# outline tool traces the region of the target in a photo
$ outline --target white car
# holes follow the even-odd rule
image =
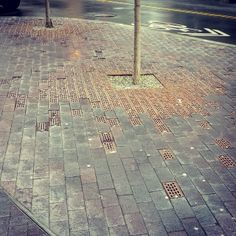
[[[0,0],[0,4],[2,5],[4,9],[9,10],[14,10],[18,8],[20,4],[20,1],[22,0]]]

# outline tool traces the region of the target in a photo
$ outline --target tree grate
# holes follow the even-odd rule
[[[72,117],[82,117],[82,110],[78,109],[72,109],[71,112]]]
[[[134,126],[141,126],[142,124],[142,123],[141,119],[137,116],[131,116],[129,117],[130,123]]]
[[[52,126],[59,126],[61,125],[60,114],[59,110],[49,110],[49,125]]]
[[[164,160],[170,160],[174,159],[174,155],[171,150],[167,149],[162,149],[164,150],[159,150],[161,155]]]
[[[211,129],[211,126],[209,122],[207,121],[204,121],[200,122],[200,124],[201,128],[206,129]]]
[[[223,138],[219,139],[217,139],[215,140],[216,144],[217,144],[223,149],[227,149],[231,148],[231,143],[227,140]]]
[[[228,168],[232,168],[236,167],[236,163],[230,156],[226,155],[222,155],[218,157],[219,161],[223,164],[222,165]]]
[[[167,182],[163,183],[163,186],[168,197],[171,198],[176,198],[183,197],[184,195],[182,191],[177,182],[173,181],[174,182]]]
[[[37,124],[36,131],[44,132],[45,131],[49,131],[49,122],[38,122]]]

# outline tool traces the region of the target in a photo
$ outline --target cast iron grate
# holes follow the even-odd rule
[[[231,148],[231,143],[227,140],[223,138],[219,139],[215,139],[217,140],[215,142],[223,149],[227,149]]]
[[[230,156],[226,155],[222,155],[218,157],[219,161],[223,164],[222,165],[228,168],[231,168],[236,167],[236,163]]]
[[[48,91],[45,89],[40,89],[39,92],[39,100],[47,100],[48,98]]]
[[[142,123],[141,119],[137,116],[130,116],[129,119],[132,125],[135,126],[141,126],[142,124]]]
[[[211,129],[211,126],[209,122],[207,121],[204,121],[200,122],[200,124],[201,128],[206,129]]]
[[[156,127],[161,133],[170,133],[170,130],[169,129],[161,119],[157,117],[153,117],[153,120]]]
[[[61,124],[60,118],[60,114],[59,110],[49,110],[49,125],[52,126],[60,126]]]
[[[100,134],[100,139],[107,154],[108,153],[112,153],[116,152],[116,147],[113,136],[111,132],[105,132]]]
[[[92,108],[101,108],[101,104],[100,101],[93,101],[92,103],[91,101]]]
[[[45,131],[49,131],[49,122],[38,122],[37,124],[36,131],[40,131],[41,132]]]
[[[9,81],[10,80],[3,79],[5,80],[0,80],[0,87],[2,85],[6,85],[10,84]]]
[[[163,150],[159,150],[161,155],[162,156],[164,160],[170,160],[174,159],[174,155],[171,150],[167,149],[161,149]]]
[[[72,109],[71,112],[72,117],[82,117],[82,110],[78,109]]]
[[[183,197],[184,195],[182,191],[177,182],[173,181],[171,182],[167,182],[163,183],[163,186],[165,190],[168,197],[171,198],[176,198]]]

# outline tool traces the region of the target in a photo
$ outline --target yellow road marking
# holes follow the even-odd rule
[[[186,10],[182,9],[170,8],[161,7],[153,6],[142,4],[142,7],[154,9],[165,11],[176,12],[184,13],[188,14],[205,15],[203,16],[217,17],[229,19],[236,20],[236,16],[225,15],[221,14],[217,14],[205,12],[197,11]],[[97,0],[103,2],[107,2],[126,5],[131,5],[133,6],[135,4],[120,1],[104,0]]]

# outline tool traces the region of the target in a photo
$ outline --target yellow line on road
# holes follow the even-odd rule
[[[160,7],[148,5],[143,4],[140,6],[147,8],[155,9],[165,11],[176,12],[190,14],[202,15],[204,16],[217,17],[229,19],[236,20],[236,16],[225,15],[221,14],[207,13],[209,12],[194,11],[181,9],[171,8]],[[105,0],[97,0],[103,2],[107,2],[126,5],[131,5],[133,6],[134,4],[126,2],[119,1]]]

